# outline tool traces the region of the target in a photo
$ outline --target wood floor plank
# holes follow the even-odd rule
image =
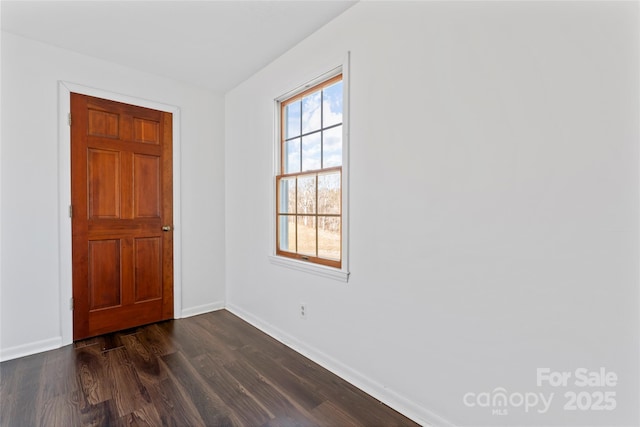
[[[89,405],[81,390],[81,386],[75,374],[74,346],[68,346],[57,351],[51,351],[44,353],[45,359],[40,379],[38,393],[34,409],[36,413],[38,426],[62,425],[65,421],[71,425],[80,425],[80,412]]]
[[[316,392],[315,387],[300,376],[290,374],[280,363],[251,347],[243,347],[241,351],[245,359],[254,366],[256,370],[262,373],[271,383],[275,384],[277,389],[286,396],[295,396],[296,401],[300,403],[306,410],[310,410],[321,404],[325,400],[323,396]]]
[[[0,364],[0,374],[3,382],[7,381],[7,385],[0,388],[5,389],[10,393],[14,392],[21,389],[32,389],[39,384],[41,375],[47,352],[37,354],[18,359],[13,360]]]
[[[171,338],[173,331],[174,321],[166,321],[150,325],[145,326],[142,333],[137,335],[137,338],[149,351],[158,356],[174,353],[177,349],[176,345]]]
[[[2,398],[0,402],[0,413],[2,416],[3,427],[6,418],[7,425],[37,425],[37,411],[33,409],[34,404],[37,400],[45,357],[42,353],[13,361],[4,369],[0,373],[2,374],[1,381],[4,381],[5,374],[11,383],[2,388]],[[6,372],[12,370],[16,371],[12,373]]]
[[[225,322],[225,328],[221,325],[211,321],[211,319],[205,316],[195,316],[193,319],[193,326],[196,326],[200,328],[206,333],[215,337],[219,344],[223,344],[224,347],[230,350],[235,350],[245,345],[246,343],[241,334],[235,333],[231,329],[233,323]],[[228,325],[231,328],[227,328]]]
[[[301,425],[312,427],[318,426],[317,422],[310,413],[305,410],[300,403],[296,401],[295,397],[289,397],[282,393],[248,362],[241,359],[234,364],[226,366],[227,371],[246,389],[250,391],[274,416],[274,425],[277,425],[279,421],[292,420]]]
[[[166,379],[166,371],[162,370],[158,358],[148,346],[145,342],[141,341],[140,334],[132,334],[121,337],[122,341],[127,352],[128,357],[130,361],[134,366],[134,370],[139,377],[145,376],[153,380],[161,380]]]
[[[215,343],[209,340],[203,338],[203,334],[207,334],[204,330],[192,321],[188,322],[173,322],[173,325],[171,329],[171,337],[176,346],[189,358],[196,357],[203,354],[216,351],[216,346],[220,343]]]
[[[412,427],[416,424],[345,381],[228,312],[223,310],[190,318],[163,322],[80,341],[61,349],[0,363],[0,427],[44,426],[49,427],[100,426],[112,427],[127,426],[182,427],[186,426],[239,427]]]
[[[277,417],[268,421],[260,427],[313,427],[317,424],[311,424],[310,421],[304,421],[299,420],[286,416],[282,417]]]
[[[171,379],[183,389],[183,395],[190,400],[196,408],[206,426],[231,426],[239,423],[233,423],[229,412],[215,392],[209,388],[207,384],[188,362],[184,355],[180,353],[176,353],[164,356],[160,359],[167,365]]]
[[[8,426],[17,425],[15,420],[19,419],[17,412],[17,396],[14,394],[4,393],[0,393],[0,426]]]
[[[80,386],[85,398],[89,405],[96,405],[112,398],[113,392],[113,386],[110,379],[106,374],[104,367],[104,358],[98,345],[94,345],[79,348],[75,354],[75,363],[77,376]]]
[[[205,354],[204,359],[209,359],[210,363],[205,368],[199,369],[210,388],[216,391],[216,393],[232,413],[236,415],[241,425],[249,427],[261,425],[273,417],[273,414],[255,398],[251,392],[241,384],[228,372],[227,368],[217,363]]]
[[[367,394],[350,384],[345,382],[324,368],[301,355],[293,352],[280,353],[278,360],[282,366],[293,375],[303,378],[317,390],[320,395],[332,402],[330,406],[334,407],[340,411],[355,414],[357,419],[361,419],[367,424],[371,425],[381,418],[389,419],[386,425],[402,425],[406,418],[397,413]]]
[[[123,347],[124,345],[121,340],[122,333],[111,333],[100,336],[98,339],[102,352],[107,351]]]
[[[198,316],[209,323],[210,329],[216,336],[223,335],[229,337],[234,337],[242,344],[235,347],[238,348],[248,345],[254,345],[259,342],[260,351],[267,354],[273,358],[276,358],[284,352],[290,352],[289,347],[271,337],[227,311],[221,311],[219,317],[214,318],[205,316]]]
[[[140,380],[136,370],[130,361],[126,350],[124,346],[103,352],[106,374],[111,378],[112,384],[112,392],[113,400],[116,406],[119,417],[135,412],[137,408],[141,408],[151,402],[148,392]]]
[[[120,424],[131,427],[151,427],[163,425],[159,415],[156,409],[152,404],[147,404],[135,410],[135,411],[120,418]]]
[[[210,321],[201,322],[206,316],[199,315],[192,318],[193,322],[189,325],[191,333],[197,335],[201,341],[208,343],[208,347],[200,352],[198,356],[207,355],[214,359],[219,363],[223,364],[232,362],[238,357],[236,352],[238,348],[242,346],[242,343],[236,341],[230,343],[224,339],[221,339],[221,335],[219,331],[219,327],[215,323]]]
[[[158,383],[146,384],[146,387],[150,395],[155,408],[161,420],[161,425],[174,427],[189,426],[200,426],[205,425],[196,408],[190,399],[184,397],[184,390],[180,388],[169,379],[165,379]]]
[[[61,395],[69,395],[79,389],[79,385],[75,377],[74,350],[72,346],[68,346],[56,351],[51,351],[44,353],[45,357],[41,375],[39,379],[39,387],[38,402],[44,402]]]
[[[93,405],[88,406],[81,414],[81,426],[99,427],[112,427],[110,426],[119,427],[121,424],[117,412],[116,406],[112,400],[106,400]],[[60,425],[67,425],[66,423]]]
[[[364,427],[364,425],[335,405],[330,401],[326,401],[311,411],[317,419],[320,420],[321,426],[326,427],[342,426],[345,427]]]
[[[75,401],[66,395],[58,395],[38,405],[38,421],[37,425],[44,427],[49,426],[58,426],[67,425],[74,426],[81,425],[81,411]]]

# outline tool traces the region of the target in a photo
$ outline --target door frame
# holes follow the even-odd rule
[[[71,203],[71,135],[69,123],[70,101],[71,92],[172,113],[173,131],[173,222],[175,226],[173,239],[174,253],[173,261],[174,267],[173,293],[174,303],[174,318],[182,318],[181,283],[181,197],[180,193],[181,185],[180,155],[181,151],[180,128],[180,111],[179,107],[81,85],[65,81],[58,81],[58,196],[59,236],[59,291],[61,346],[73,343],[72,280],[72,238],[71,219],[69,213],[69,207]]]

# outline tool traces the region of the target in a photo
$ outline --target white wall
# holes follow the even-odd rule
[[[636,3],[590,2],[362,2],[226,95],[226,274],[228,307],[419,420],[462,425],[637,425],[639,393],[638,196],[638,12]],[[274,113],[273,99],[335,65],[351,50],[351,277],[348,285],[269,264]],[[466,392],[491,392],[498,387],[514,392],[555,393],[550,410],[543,414],[511,406],[505,416],[491,415],[491,408],[465,407],[463,397]],[[545,367],[560,371],[606,368],[620,377],[616,388],[536,387],[536,369]],[[616,391],[617,407],[614,411],[564,411],[565,391]],[[299,302],[306,302],[309,316],[303,321],[296,312]]]
[[[58,80],[179,107],[181,115],[181,224],[175,224],[182,237],[182,313],[188,315],[224,306],[224,210],[221,202],[224,198],[224,102],[222,96],[205,89],[144,73],[5,33],[2,37],[2,232],[1,322],[0,351],[4,358],[14,356],[24,350],[32,352],[43,346],[55,346],[61,339],[60,289],[70,284],[59,282],[59,258],[67,256],[59,252],[58,185]]]

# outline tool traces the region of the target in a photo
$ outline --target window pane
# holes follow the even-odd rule
[[[323,132],[323,168],[333,167],[342,165],[342,125]]]
[[[341,252],[341,221],[339,217],[328,217],[318,216],[318,257],[335,260],[340,260]]]
[[[284,154],[283,159],[284,163],[283,174],[300,172],[300,137],[295,139],[284,143]]]
[[[292,252],[296,252],[296,217],[292,216],[280,215],[279,218],[279,246],[281,250]]]
[[[279,195],[280,201],[278,213],[295,213],[296,203],[296,178],[282,178],[280,181]]]
[[[321,99],[320,90],[307,96],[302,99],[302,133],[306,133],[320,129],[321,121]]]
[[[320,132],[303,137],[302,140],[302,171],[316,170],[321,168],[321,163],[320,159],[321,155],[321,151]]]
[[[309,176],[303,176],[298,178],[297,211],[298,214],[314,214],[316,209],[316,179],[314,175]]]
[[[298,253],[312,256],[316,256],[316,231],[315,226],[316,218],[312,216],[298,216]]]
[[[341,81],[324,89],[323,94],[323,128],[337,124],[342,123],[343,99],[342,93],[343,87],[342,81]]]
[[[288,139],[292,137],[299,136],[301,133],[301,105],[300,101],[285,106],[285,138],[283,139]]]
[[[340,172],[335,173],[325,174],[318,174],[318,193],[317,208],[319,214],[340,214],[341,200],[341,189]]]

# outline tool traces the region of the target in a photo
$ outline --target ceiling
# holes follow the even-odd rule
[[[1,1],[1,26],[4,31],[158,75],[202,86],[224,93],[233,88],[331,20],[356,3],[356,1],[301,1],[87,1],[23,1]]]

